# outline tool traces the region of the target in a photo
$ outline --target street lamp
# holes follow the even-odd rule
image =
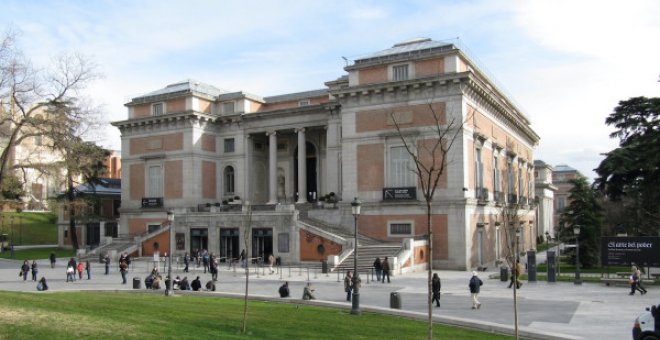
[[[173,296],[173,282],[171,270],[172,270],[172,257],[173,253],[172,230],[174,226],[174,212],[170,209],[167,213],[167,218],[169,222],[170,226],[169,233],[170,242],[169,246],[168,267],[168,278],[166,281],[166,285],[165,296]],[[167,280],[169,280],[169,285],[167,285]]]
[[[573,230],[576,237],[576,268],[574,284],[577,285],[581,285],[582,283],[580,276],[580,270],[579,249],[579,242],[580,226],[578,225],[574,225]]]
[[[352,305],[351,314],[358,315],[361,313],[359,307],[359,278],[357,266],[358,256],[358,237],[357,228],[358,218],[360,214],[361,203],[356,196],[352,202],[351,201],[352,214],[354,217],[354,269],[353,282]]]

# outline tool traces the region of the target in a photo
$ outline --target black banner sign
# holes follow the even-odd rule
[[[601,237],[601,260],[603,265],[629,265],[633,263],[644,266],[660,267],[660,237]]]
[[[142,208],[158,208],[163,206],[163,201],[162,197],[149,197],[147,198],[142,198]]]
[[[383,200],[387,201],[390,200],[416,200],[416,187],[402,187],[400,188],[383,188]]]

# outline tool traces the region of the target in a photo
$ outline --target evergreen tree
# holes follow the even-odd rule
[[[575,238],[573,229],[576,225],[580,227],[579,241],[580,249],[580,262],[582,267],[589,268],[598,264],[600,255],[599,251],[601,231],[601,208],[596,198],[596,191],[589,186],[586,178],[581,175],[569,181],[573,186],[569,192],[569,204],[560,217],[560,233],[562,240],[567,241]],[[574,254],[573,257],[573,262],[575,261]]]

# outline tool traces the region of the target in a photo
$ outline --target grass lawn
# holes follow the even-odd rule
[[[58,258],[69,257],[75,257],[75,253],[72,249],[54,248],[38,248],[36,249],[31,249],[15,250],[15,259],[23,260],[27,259],[30,260],[34,260],[45,259],[49,258],[51,252],[55,252],[55,253]],[[12,256],[9,250],[4,252],[0,253],[0,258],[9,258]]]
[[[139,293],[89,292],[54,293],[28,293],[0,292],[0,334],[0,338],[13,339],[74,339],[78,338],[153,339],[216,339],[239,338],[270,339],[378,339],[426,339],[426,323],[390,316],[368,313],[357,316],[350,315],[348,310],[269,302],[249,302],[247,335],[240,334],[243,306],[243,301],[239,299],[180,296],[169,298],[159,295]],[[435,324],[433,334],[442,339],[508,339],[512,337]]]
[[[48,212],[24,212],[20,213],[10,212],[3,212],[0,227],[0,233],[9,235],[6,237],[11,238],[13,228],[13,240],[15,245],[28,245],[51,244],[57,244],[58,241],[57,234],[56,214]]]

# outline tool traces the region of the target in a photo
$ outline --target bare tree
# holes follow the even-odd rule
[[[249,262],[248,249],[250,244],[249,242],[251,233],[252,213],[251,205],[246,201],[244,205],[243,218],[243,234],[245,254],[245,283],[244,304],[242,326],[242,332],[246,333],[247,329],[248,301],[249,275]]]
[[[24,154],[20,159],[16,159],[15,148],[29,138],[43,138],[44,146],[54,148],[53,141],[63,134],[83,135],[83,122],[99,122],[96,118],[84,119],[96,111],[84,107],[79,99],[81,92],[97,75],[94,71],[95,66],[84,57],[76,54],[64,55],[55,59],[51,69],[36,69],[16,46],[17,33],[10,31],[0,41],[0,186],[1,188],[6,178],[16,170],[27,169],[34,169],[40,172],[50,174],[57,170],[51,164],[29,153]],[[66,111],[61,109],[67,107]]]
[[[416,128],[406,128],[394,112],[390,116],[398,134],[407,152],[410,156],[414,166],[411,170],[416,176],[426,204],[427,218],[428,255],[427,259],[428,273],[427,283],[428,293],[427,301],[428,309],[428,340],[433,338],[432,307],[433,231],[432,224],[432,204],[435,193],[443,177],[447,166],[451,162],[448,158],[451,149],[462,134],[464,124],[471,118],[456,117],[452,116],[448,118],[445,112],[441,112],[430,102],[428,106],[428,111],[432,124],[423,129],[422,133]]]

